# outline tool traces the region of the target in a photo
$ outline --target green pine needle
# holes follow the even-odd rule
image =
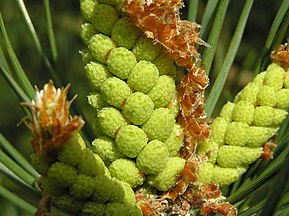
[[[215,55],[217,44],[220,34],[224,21],[227,9],[230,1],[228,0],[221,0],[215,19],[213,23],[211,31],[209,35],[207,43],[210,44],[211,47],[206,49],[205,50],[203,54],[203,64],[205,65],[207,74],[209,75],[211,68],[212,63]]]
[[[6,46],[7,51],[9,55],[16,74],[19,82],[23,89],[29,97],[30,99],[34,98],[35,94],[35,93],[34,89],[26,75],[13,49],[7,34],[6,30],[2,17],[1,12],[0,15],[0,27],[2,35],[4,39],[4,42]],[[8,66],[6,65],[5,65],[6,67]]]
[[[231,40],[230,45],[227,52],[225,60],[218,74],[217,78],[214,82],[212,89],[208,97],[206,104],[206,109],[207,117],[210,118],[217,102],[220,96],[226,80],[231,67],[239,47],[241,41],[248,17],[252,8],[253,0],[247,0],[245,4],[234,34]]]
[[[21,198],[18,195],[14,194],[3,186],[1,184],[0,186],[0,195],[4,197],[8,200],[15,204],[17,206],[23,209],[24,210],[28,211],[29,213],[34,214],[36,212],[37,208]]]

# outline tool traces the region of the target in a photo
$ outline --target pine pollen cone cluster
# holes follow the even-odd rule
[[[23,104],[30,108],[32,114],[31,121],[26,123],[33,133],[33,148],[35,152],[31,156],[32,163],[41,176],[39,184],[43,192],[43,198],[37,216],[51,211],[51,205],[71,215],[104,215],[108,216],[121,215],[127,216],[150,215],[188,215],[199,207],[201,215],[219,212],[224,215],[236,215],[237,211],[235,207],[225,202],[219,188],[233,183],[247,170],[248,166],[262,156],[266,159],[270,158],[273,139],[285,117],[289,106],[289,81],[287,45],[279,47],[272,55],[272,64],[241,90],[233,102],[227,102],[223,107],[218,117],[207,126],[204,108],[204,91],[209,83],[196,45],[207,45],[198,37],[200,25],[179,19],[179,11],[183,4],[181,0],[81,0],[80,5],[83,21],[81,28],[81,38],[87,47],[80,52],[85,65],[84,70],[91,87],[91,93],[87,96],[88,102],[95,111],[95,117],[91,122],[96,137],[92,143],[92,148],[87,148],[79,132],[84,123],[80,117],[70,117],[68,110],[71,104],[66,98],[68,88],[56,89],[51,81],[45,85],[44,90],[37,90],[36,100],[29,104]],[[177,71],[177,66],[186,70],[186,74]]]

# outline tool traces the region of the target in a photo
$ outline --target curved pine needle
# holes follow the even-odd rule
[[[289,178],[288,172],[289,162],[289,157],[287,157],[285,161],[285,162],[276,176],[274,180],[274,182],[271,188],[270,187],[270,192],[267,197],[264,207],[262,210],[261,215],[265,216],[269,216],[274,214],[274,211],[280,199],[284,189],[286,186],[288,182]]]
[[[11,191],[7,190],[4,186],[0,185],[0,195],[2,196],[13,203],[17,206],[29,212],[30,213],[34,214],[36,212],[37,208],[21,198],[17,195],[13,194]]]
[[[230,1],[228,0],[222,0],[218,8],[218,10],[215,19],[213,23],[211,33],[210,31],[209,37],[207,43],[210,44],[211,48],[206,48],[203,54],[203,65],[204,63],[206,70],[208,76],[209,74],[214,57],[216,50],[217,44],[220,34],[228,6]]]
[[[34,88],[33,87],[25,73],[15,53],[11,44],[8,36],[6,30],[2,17],[1,12],[0,15],[0,27],[2,35],[4,39],[4,43],[6,47],[7,51],[9,55],[17,77],[21,87],[29,97],[30,99],[34,98],[35,94]]]
[[[213,14],[217,5],[219,1],[220,0],[211,0],[207,2],[203,16],[203,18],[201,24],[202,27],[200,33],[200,38],[202,38],[204,34],[207,30],[210,20],[213,18]]]
[[[54,63],[56,63],[58,58],[58,54],[57,49],[55,37],[53,28],[51,16],[50,5],[49,0],[44,0],[44,5],[46,18],[46,22],[48,35],[52,56]]]
[[[34,196],[35,199],[39,200],[41,197],[41,192],[37,189],[29,185],[16,175],[10,170],[5,166],[3,165],[5,164],[0,163],[0,173],[7,177],[9,179],[22,189],[28,193]]]
[[[30,100],[30,99],[27,95],[22,89],[16,82],[11,75],[4,67],[5,66],[0,65],[0,72],[2,72],[3,77],[4,77],[10,86],[11,88],[16,94],[19,100],[20,101],[25,102],[29,102]],[[26,113],[28,113],[27,111]]]
[[[29,185],[31,186],[34,185],[36,179],[34,177],[21,167],[15,162],[7,155],[1,150],[0,151],[0,161],[2,164],[13,172],[25,182]]]
[[[28,161],[24,158],[22,154],[18,152],[12,144],[3,136],[1,132],[0,133],[0,147],[6,151],[16,162],[32,175],[35,177],[39,177],[39,175]]]
[[[198,8],[199,0],[191,0],[189,1],[188,10],[188,20],[192,22],[195,22],[196,21]]]
[[[273,41],[271,50],[275,50],[278,46],[284,42],[283,40],[285,40],[288,38],[284,38],[285,35],[288,29],[289,23],[289,10],[288,10],[281,24],[279,29],[278,30],[277,34],[275,36]]]
[[[241,41],[247,21],[249,15],[253,4],[254,0],[247,0],[245,4],[238,23],[228,49],[225,60],[221,68],[216,80],[208,97],[206,104],[206,109],[207,117],[210,118],[213,111],[220,95],[224,86],[227,77],[230,69],[235,57]]]
[[[289,7],[289,0],[283,0],[283,1],[277,13],[273,22],[266,41],[262,52],[258,60],[257,61],[257,65],[255,69],[255,75],[264,69],[266,64],[266,58],[268,61],[269,52],[273,49],[272,45],[275,37],[276,37],[278,30],[282,24],[282,22],[288,11]]]

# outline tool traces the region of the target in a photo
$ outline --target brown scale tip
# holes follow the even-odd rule
[[[289,51],[288,42],[283,45],[282,44],[277,47],[276,50],[272,51],[270,57],[272,62],[273,62],[281,66],[284,70],[288,70],[289,68]]]
[[[32,144],[34,151],[38,154],[47,153],[53,150],[58,148],[70,138],[75,132],[79,131],[84,124],[84,122],[81,117],[78,116],[70,117],[69,113],[69,109],[76,96],[70,101],[67,101],[67,94],[70,86],[69,85],[65,88],[55,88],[52,81],[51,81],[44,86],[43,90],[39,90],[36,86],[35,88],[36,92],[36,96],[34,100],[30,103],[22,103],[20,104],[29,108],[31,113],[31,118],[24,119],[24,121],[28,128],[32,131],[33,137]]]
[[[144,31],[148,38],[151,38],[163,45],[176,61],[176,63],[188,69],[193,67],[193,66],[196,61],[200,61],[200,55],[196,49],[198,44],[203,45],[208,45],[198,37],[199,33],[200,25],[194,22],[190,22],[186,20],[181,20],[179,16],[179,11],[183,4],[182,0],[126,0],[125,9],[133,21],[138,26]]]
[[[178,118],[178,121],[185,130],[185,134],[186,144],[183,149],[183,155],[185,158],[189,158],[197,140],[203,140],[209,137],[210,131],[206,121],[206,117],[204,113],[204,91],[208,84],[208,79],[204,67],[200,65],[201,58],[197,48],[198,45],[208,45],[199,38],[199,33],[200,25],[194,22],[190,22],[185,20],[180,20],[179,11],[183,4],[182,0],[126,0],[124,6],[125,10],[128,14],[133,22],[145,32],[146,36],[163,45],[178,65],[184,67],[188,72],[186,76],[183,76],[181,83],[178,88],[179,101],[181,106],[181,112]]]

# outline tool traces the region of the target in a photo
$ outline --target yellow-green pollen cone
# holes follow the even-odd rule
[[[109,170],[103,169],[102,174],[98,175],[89,168],[85,168],[82,161],[77,165],[83,175],[91,176],[96,181],[93,194],[88,198],[89,202],[85,202],[82,211],[82,215],[88,215],[94,208],[101,215],[142,215],[140,208],[135,205],[135,200],[121,197],[123,190],[119,185],[113,186],[118,180],[125,183],[123,188],[130,188],[129,193],[147,184],[146,179],[151,174],[151,186],[162,191],[168,190],[176,184],[180,177],[186,161],[178,156],[179,151],[183,144],[184,138],[184,132],[180,125],[175,122],[180,109],[176,87],[176,69],[175,62],[161,45],[146,37],[140,29],[132,24],[128,17],[119,9],[121,1],[111,0],[101,0],[93,4],[86,0],[81,3],[84,19],[81,29],[81,37],[88,48],[81,52],[85,66],[85,72],[92,89],[87,98],[90,105],[95,114],[95,118],[91,121],[96,137],[92,143],[94,154],[99,156]],[[101,188],[101,181],[104,188],[115,188],[118,194],[105,195],[105,190]],[[85,152],[85,158],[92,162],[91,152]],[[94,5],[93,11],[84,9],[89,5]],[[105,199],[105,206],[97,204]],[[124,200],[132,200],[123,204]]]
[[[236,180],[245,172],[249,165],[258,159],[263,152],[262,144],[264,144],[277,133],[280,125],[287,115],[287,110],[289,107],[289,98],[288,87],[285,74],[285,70],[277,64],[273,63],[268,66],[267,70],[257,75],[252,82],[248,83],[237,95],[234,102],[227,102],[223,107],[219,116],[215,119],[211,125],[212,130],[212,134],[209,140],[205,142],[200,142],[197,151],[198,155],[207,155],[208,160],[200,168],[198,183],[207,184],[215,182],[222,186],[229,185]]]

